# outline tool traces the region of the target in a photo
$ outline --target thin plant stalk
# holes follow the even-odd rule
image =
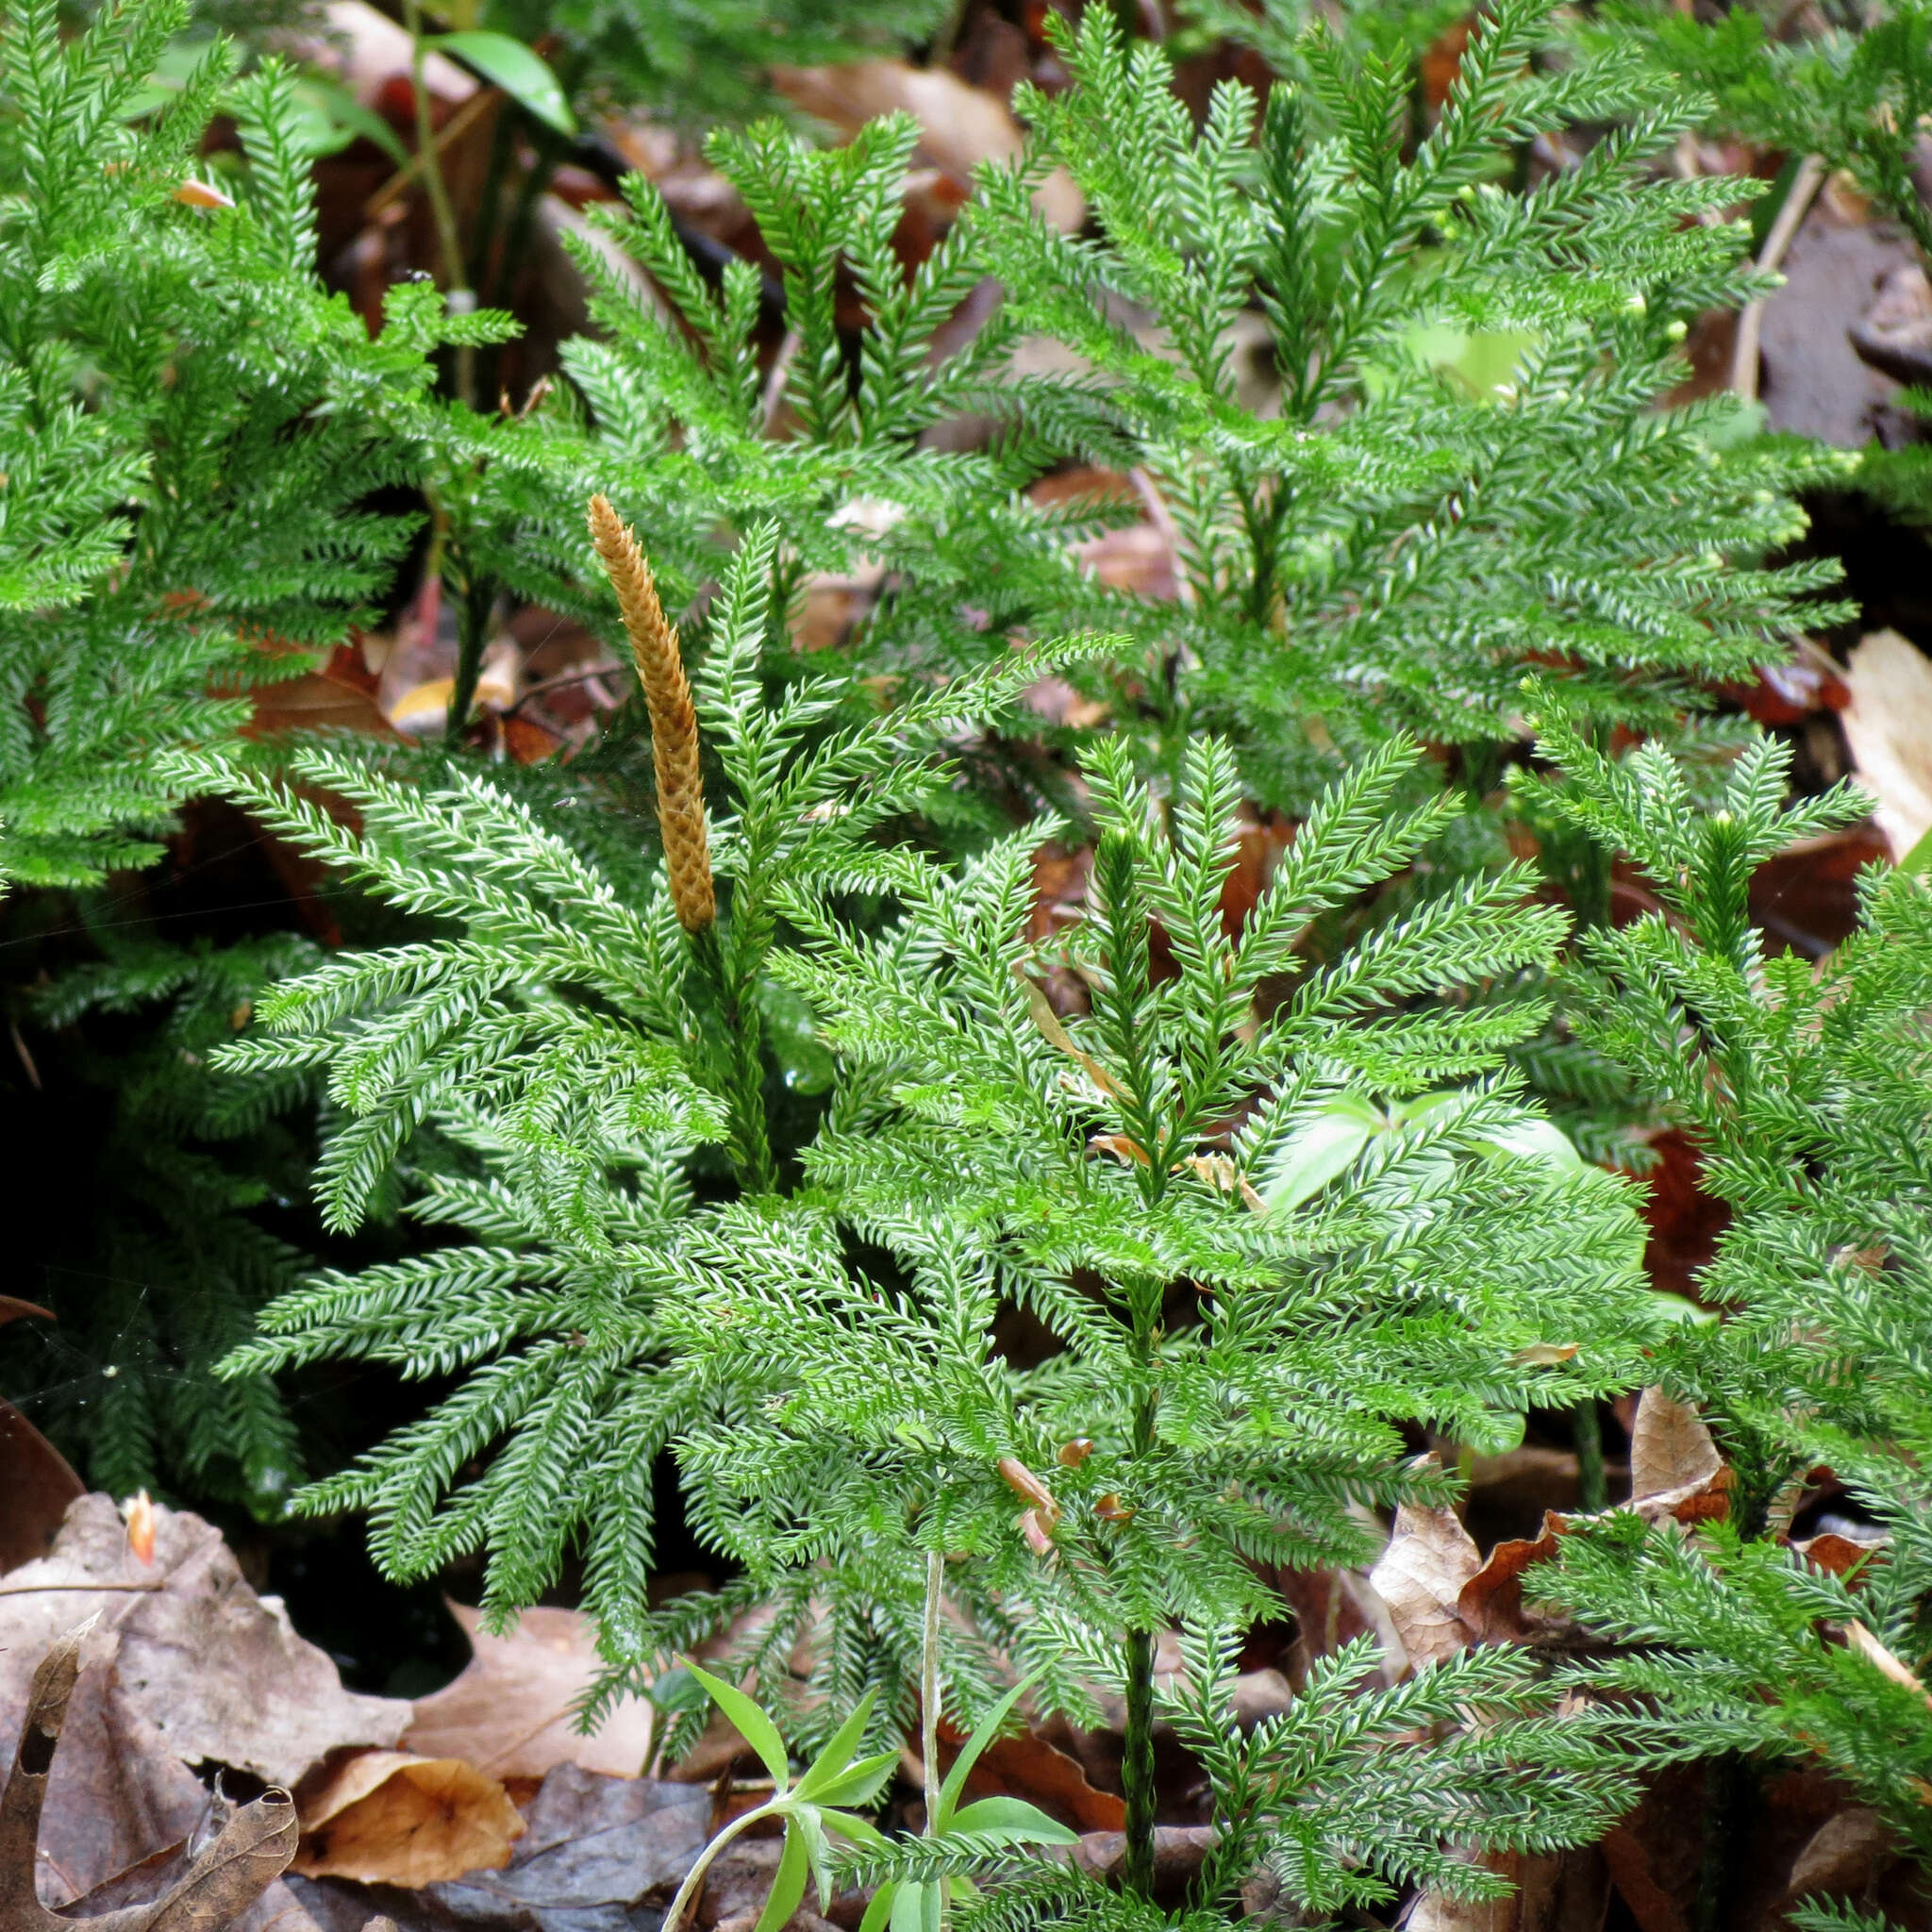
[[[1586,1513],[1599,1513],[1607,1507],[1607,1492],[1600,1418],[1594,1400],[1587,1400],[1575,1406],[1572,1417],[1573,1437],[1578,1459],[1578,1496],[1580,1508]]]
[[[922,1641],[921,1708],[925,1835],[931,1837],[938,1832],[941,1782],[938,1760],[938,1731],[942,1689],[940,1652],[944,1561],[943,1553],[936,1549],[927,1554]],[[940,1882],[940,1932],[944,1932],[950,1902],[950,1887],[943,1877]]]
[[[468,314],[475,307],[475,297],[467,277],[464,252],[442,172],[425,78],[426,51],[424,42],[424,24],[419,0],[404,0],[405,23],[411,43],[411,82],[418,164],[433,213],[442,262],[446,302],[451,314]],[[455,387],[458,398],[469,399],[474,386],[475,350],[473,345],[459,344],[456,356]]]
[[[1151,1630],[1130,1629],[1124,1638],[1124,1722],[1123,1780],[1125,1807],[1123,1880],[1128,1890],[1152,1899],[1155,1873],[1156,1767],[1153,1737],[1155,1636]],[[1150,1454],[1155,1444],[1157,1422],[1155,1398],[1150,1393],[1138,1405],[1133,1425],[1133,1446],[1138,1457]],[[1151,1319],[1137,1320],[1137,1346],[1151,1355],[1153,1341]]]
[[[701,1892],[707,1872],[725,1846],[754,1824],[776,1814],[778,1807],[774,1799],[731,1821],[708,1842],[677,1891],[661,1924],[660,1932],[677,1932],[690,1909]]]

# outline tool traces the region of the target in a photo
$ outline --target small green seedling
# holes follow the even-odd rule
[[[959,1808],[958,1801],[974,1764],[996,1736],[1017,1702],[1035,1680],[1030,1675],[1012,1687],[975,1728],[950,1769],[926,1826],[925,1839],[965,1855],[994,1854],[1008,1846],[1073,1843],[1078,1836],[1025,1800],[1008,1796],[989,1797]],[[922,1881],[889,1880],[879,1884],[859,1927],[861,1932],[941,1932],[949,1890],[971,1891],[971,1880],[958,1876]]]
[[[775,1724],[751,1697],[685,1658],[685,1665],[759,1757],[774,1780],[774,1794],[762,1804],[730,1822],[708,1843],[678,1891],[664,1921],[661,1932],[676,1932],[701,1890],[706,1872],[727,1844],[755,1824],[775,1817],[786,1822],[779,1865],[755,1932],[777,1932],[803,1901],[808,1878],[816,1884],[822,1911],[830,1902],[831,1879],[826,1833],[831,1832],[872,1848],[884,1849],[886,1841],[870,1821],[844,1807],[871,1805],[896,1764],[896,1752],[856,1757],[875,1696],[869,1692],[795,1783],[791,1780],[789,1751]]]

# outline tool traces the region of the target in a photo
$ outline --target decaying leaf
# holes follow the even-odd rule
[[[458,1878],[469,1872],[507,1866],[525,1824],[500,1782],[458,1758],[428,1758],[378,1750],[348,1759],[301,1804],[302,1841],[292,1869],[306,1876],[334,1876],[414,1887]]]
[[[1568,1520],[1547,1510],[1538,1538],[1507,1541],[1495,1546],[1475,1574],[1464,1585],[1457,1600],[1458,1616],[1478,1641],[1518,1641],[1530,1633],[1523,1607],[1524,1574],[1533,1565],[1556,1556],[1558,1539],[1569,1527]]]
[[[16,1751],[0,1800],[0,1932],[72,1932],[73,1922],[43,1905],[37,1885],[40,1825],[56,1758],[81,1673],[82,1644],[94,1624],[91,1617],[59,1637],[40,1660],[28,1689]],[[282,1873],[294,1854],[297,1837],[295,1807],[287,1790],[273,1786],[235,1812],[214,1840],[195,1856],[185,1874],[155,1901],[113,1916],[114,1932],[216,1932],[240,1918]]]
[[[1532,1566],[1556,1556],[1559,1539],[1584,1519],[1545,1510],[1538,1537],[1498,1542],[1485,1559],[1453,1509],[1400,1508],[1390,1542],[1371,1577],[1413,1663],[1441,1660],[1468,1643],[1521,1641],[1533,1634],[1534,1623],[1523,1609],[1524,1575]],[[1730,1474],[1708,1431],[1696,1412],[1652,1387],[1640,1399],[1632,1442],[1632,1496],[1625,1507],[1653,1522],[1668,1516],[1688,1525],[1724,1516],[1728,1507]],[[1825,1551],[1820,1560],[1828,1565],[1838,1552]]]
[[[996,1740],[983,1751],[967,1777],[965,1791],[974,1798],[1002,1795],[1024,1798],[1073,1828],[1085,1832],[1124,1830],[1126,1817],[1123,1799],[1092,1785],[1079,1760],[1032,1729]]]
[[[599,1669],[592,1625],[575,1610],[544,1607],[525,1611],[509,1633],[500,1638],[481,1629],[481,1612],[451,1603],[449,1608],[471,1641],[474,1659],[448,1687],[416,1703],[402,1747],[427,1757],[460,1757],[494,1778],[539,1777],[563,1762],[623,1777],[638,1777],[653,1757],[654,1707],[641,1699],[623,1700],[594,1735],[585,1737],[575,1728],[575,1711]]]
[[[526,1829],[506,1867],[430,1888],[425,1897],[437,1907],[436,1924],[472,1927],[514,1926],[525,1932],[625,1932],[652,1919],[638,1907],[666,1902],[695,1860],[708,1836],[711,1796],[701,1787],[644,1779],[612,1778],[564,1763],[549,1773],[528,1807]]]
[[[113,1658],[117,1688],[184,1763],[221,1763],[291,1789],[330,1752],[351,1745],[392,1745],[408,1721],[408,1705],[343,1690],[335,1665],[324,1652],[296,1636],[278,1599],[260,1599],[244,1580],[219,1530],[192,1514],[153,1505],[153,1564],[145,1568],[130,1556],[126,1530],[113,1499],[94,1493],[73,1506],[51,1555],[9,1576],[9,1586],[35,1585],[46,1594],[0,1599],[6,1645],[35,1654],[60,1626],[98,1610],[103,1630],[119,1641]],[[6,1659],[0,1657],[0,1713],[10,1714]],[[127,1586],[159,1581],[162,1589],[132,1591]]]
[[[1713,1439],[1695,1410],[1675,1401],[1659,1387],[1644,1389],[1639,1402],[1631,1441],[1631,1507],[1650,1521],[1670,1515],[1686,1524],[1724,1516],[1727,1507],[1728,1474]]]
[[[1850,654],[1845,676],[1852,695],[1840,721],[1853,756],[1856,780],[1877,801],[1874,816],[1890,843],[1894,860],[1902,860],[1932,826],[1932,661],[1897,630],[1885,629],[1867,635]]]
[[[1398,1509],[1391,1541],[1370,1575],[1371,1584],[1385,1602],[1410,1662],[1418,1666],[1443,1660],[1467,1645],[1477,1635],[1462,1619],[1457,1605],[1463,1589],[1483,1566],[1480,1552],[1453,1508],[1403,1506]]]
[[[1790,1542],[1789,1546],[1814,1567],[1837,1576],[1853,1575],[1875,1557],[1884,1546],[1880,1543],[1860,1541],[1834,1532],[1824,1532],[1813,1537]]]

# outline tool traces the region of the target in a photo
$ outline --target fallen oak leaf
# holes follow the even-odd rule
[[[1050,1815],[1082,1832],[1124,1830],[1125,1815],[1124,1799],[1092,1785],[1080,1760],[1031,1728],[1000,1738],[985,1748],[968,1774],[964,1790],[968,1797],[1018,1796],[1037,1805]]]
[[[1457,1598],[1457,1615],[1479,1641],[1517,1641],[1530,1634],[1523,1606],[1524,1574],[1533,1564],[1552,1558],[1557,1552],[1558,1540],[1569,1528],[1573,1520],[1546,1510],[1541,1534],[1533,1539],[1510,1540],[1496,1545],[1477,1572],[1463,1586]]]
[[[541,1777],[562,1762],[625,1778],[636,1778],[654,1756],[655,1707],[640,1697],[621,1700],[593,1736],[575,1729],[575,1714],[600,1670],[593,1624],[578,1611],[546,1607],[527,1610],[501,1636],[483,1629],[481,1611],[451,1602],[446,1607],[471,1641],[473,1659],[451,1684],[417,1702],[399,1748],[428,1757],[460,1757],[495,1778]]]
[[[1932,665],[1917,646],[1895,630],[1884,629],[1865,636],[1850,654],[1844,677],[1852,695],[1840,719],[1854,759],[1853,776],[1876,801],[1874,818],[1890,843],[1894,860],[1903,864],[1932,824]]]
[[[1653,1523],[1668,1516],[1687,1526],[1726,1515],[1732,1476],[1697,1412],[1653,1387],[1641,1392],[1632,1437],[1632,1497],[1618,1508]],[[1454,1565],[1431,1576],[1419,1610],[1412,1601],[1409,1614],[1429,1620],[1438,1655],[1448,1656],[1462,1645],[1448,1641],[1457,1628],[1465,1633],[1461,1641],[1519,1641],[1532,1634],[1523,1605],[1523,1576],[1532,1565],[1556,1557],[1560,1538],[1592,1519],[1546,1511],[1537,1538],[1504,1541],[1472,1566],[1451,1597],[1441,1588],[1454,1574]],[[1465,1552],[1440,1520],[1430,1531],[1441,1548],[1457,1550],[1457,1564],[1476,1548],[1450,1510],[1415,1513],[1448,1519],[1460,1533]],[[1418,1548],[1403,1558],[1412,1572],[1426,1560]],[[1378,1567],[1371,1579],[1387,1600]],[[1408,1635],[1397,1614],[1396,1625],[1407,1648]],[[1383,1562],[1395,1552],[1393,1540]]]
[[[127,1530],[111,1497],[91,1493],[70,1507],[53,1551],[0,1585],[25,1599],[9,1610],[8,1641],[34,1654],[79,1613],[97,1607],[103,1611],[101,1642],[116,1642],[113,1695],[134,1720],[153,1727],[178,1764],[221,1763],[291,1789],[317,1763],[346,1745],[391,1745],[408,1720],[408,1705],[344,1690],[329,1657],[296,1635],[279,1600],[256,1596],[216,1528],[190,1513],[154,1506],[155,1560],[149,1578],[141,1577],[127,1549]],[[0,1657],[0,1703],[9,1721],[20,1707],[20,1679]],[[111,1740],[83,1732],[70,1743],[70,1776],[93,1750],[110,1751]],[[127,1584],[159,1579],[165,1589],[130,1591]],[[47,1607],[37,1610],[27,1587],[44,1594]],[[78,1884],[90,1885],[108,1874],[98,1870]]]

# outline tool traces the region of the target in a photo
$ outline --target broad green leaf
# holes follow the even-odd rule
[[[1648,1291],[1647,1300],[1652,1313],[1661,1324],[1690,1324],[1701,1325],[1714,1324],[1721,1319],[1715,1310],[1706,1308],[1683,1296],[1669,1291],[1653,1290]]]
[[[870,1849],[889,1849],[890,1842],[874,1824],[858,1813],[843,1809],[823,1809],[822,1822],[826,1829]]]
[[[1552,1121],[1527,1114],[1520,1120],[1485,1137],[1479,1144],[1494,1152],[1541,1161],[1551,1166],[1581,1171],[1585,1164],[1569,1138]]]
[[[1367,1101],[1345,1092],[1332,1097],[1297,1125],[1269,1160],[1257,1189],[1269,1212],[1285,1211],[1302,1204],[1347,1169],[1374,1135],[1386,1130],[1386,1118]]]
[[[305,72],[295,83],[291,98],[297,120],[295,142],[304,153],[319,157],[336,153],[358,137],[367,139],[400,166],[408,163],[408,153],[387,121],[358,101],[349,90],[321,75]]]
[[[898,1887],[891,1915],[891,1932],[939,1932],[941,1914],[941,1888],[936,1881],[917,1885],[903,1883]]]
[[[703,1684],[720,1708],[765,1765],[780,1793],[787,1791],[789,1780],[789,1754],[777,1728],[750,1696],[686,1658],[685,1667]]]
[[[678,1668],[667,1673],[650,1683],[644,1691],[648,1701],[659,1710],[673,1717],[704,1710],[709,1704],[708,1694],[687,1669]]]
[[[874,1799],[891,1775],[898,1761],[897,1752],[888,1752],[860,1760],[848,1767],[839,1777],[808,1794],[801,1782],[798,1792],[824,1805],[843,1807],[864,1806]]]
[[[1016,1704],[1041,1674],[1037,1670],[1022,1678],[1002,1697],[975,1727],[951,1767],[940,1791],[936,1816],[931,1827],[935,1836],[946,1832],[960,1793],[974,1763],[997,1734]]]
[[[1078,1834],[1056,1821],[1029,1802],[1011,1796],[993,1796],[974,1802],[958,1812],[950,1822],[946,1836],[969,1835],[1008,1843],[1070,1843],[1077,1841]]]
[[[795,1818],[789,1823],[779,1860],[768,1897],[754,1932],[778,1932],[803,1901],[809,1874],[806,1843]]]
[[[817,1799],[834,1783],[841,1779],[850,1767],[851,1756],[858,1742],[875,1700],[875,1692],[869,1691],[800,1777],[796,1787],[796,1795],[802,1799]]]
[[[897,1882],[889,1880],[880,1884],[876,1889],[860,1922],[858,1932],[884,1932],[891,1914],[899,1887]]]
[[[794,1801],[794,1808],[790,1810],[788,1832],[796,1831],[803,1847],[809,1875],[816,1887],[822,1914],[829,1904],[831,1889],[828,1848],[825,1840],[824,1823],[817,1807]]]
[[[1918,839],[1898,862],[1900,871],[1922,874],[1932,871],[1932,825]]]
[[[426,39],[424,45],[452,54],[476,69],[529,112],[565,136],[575,136],[578,127],[562,89],[548,63],[525,44],[508,35],[484,29],[469,29]]]

